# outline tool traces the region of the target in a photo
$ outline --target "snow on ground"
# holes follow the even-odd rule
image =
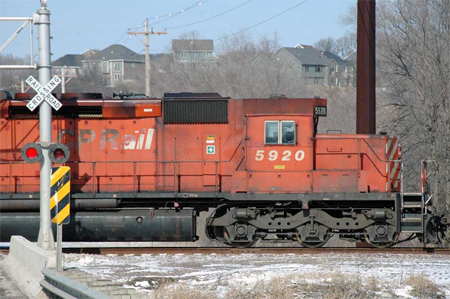
[[[444,289],[446,296],[450,299],[450,259],[448,255],[404,254],[385,254],[325,253],[323,254],[285,254],[281,255],[265,254],[220,255],[216,254],[204,255],[199,254],[189,255],[180,254],[170,255],[165,254],[151,255],[108,255],[104,256],[83,254],[65,254],[65,267],[77,267],[84,271],[117,281],[122,282],[126,285],[140,289],[151,289],[162,281],[173,281],[182,282],[192,285],[214,287],[219,295],[223,290],[224,285],[238,284],[251,286],[258,282],[291,275],[300,275],[304,278],[314,280],[332,273],[359,277],[365,279],[373,277],[397,286],[395,293],[399,298],[413,298],[408,295],[410,287],[404,285],[405,280],[412,275],[423,275]]]

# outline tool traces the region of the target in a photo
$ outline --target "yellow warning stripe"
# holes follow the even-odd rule
[[[58,215],[55,216],[52,220],[53,223],[61,224],[70,214],[70,203],[69,203],[60,211],[59,211]],[[58,223],[56,222],[57,220],[58,218]]]
[[[68,167],[59,167],[59,168],[56,172],[51,175],[51,186],[55,185],[55,183],[57,183],[68,171]]]
[[[58,202],[58,203],[63,199],[64,199],[66,195],[70,192],[70,181],[68,181],[56,194],[51,197],[50,202],[50,209],[53,209],[55,206],[55,196],[57,196]]]

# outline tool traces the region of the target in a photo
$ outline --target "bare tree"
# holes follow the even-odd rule
[[[414,169],[415,173],[407,173],[407,180],[417,176],[418,161],[429,158],[435,161],[436,170],[435,175],[438,188],[437,192],[446,198],[446,204],[441,200],[441,208],[450,211],[450,87],[450,2],[446,0],[408,1],[403,0],[395,0],[381,4],[378,10],[378,43],[380,47],[379,58],[381,75],[387,78],[388,99],[385,107],[389,114],[385,114],[384,126],[401,137],[403,145],[404,159],[408,169]]]
[[[347,32],[345,35],[337,39],[335,45],[335,52],[332,52],[335,54],[343,58],[352,53],[356,51],[357,47],[356,33],[351,32]]]
[[[33,70],[7,69],[9,70],[3,69],[0,72],[0,89],[4,89],[8,90],[13,93],[19,91],[15,86],[20,86],[22,80],[26,80],[29,75],[37,76],[37,71]],[[5,55],[0,55],[0,65],[24,65],[29,64],[29,57],[20,58],[22,57],[17,57],[11,54],[7,54]]]
[[[323,38],[318,40],[314,45],[314,47],[322,51],[330,52],[332,53],[336,53],[336,40],[332,37],[326,37],[328,38]]]
[[[351,32],[349,31],[343,36],[337,39],[331,37],[319,39],[314,45],[316,48],[322,51],[330,52],[339,56],[343,58],[357,50],[356,49],[356,33]]]
[[[277,32],[273,32],[272,36],[271,36],[267,34],[262,35],[256,46],[258,52],[263,54],[265,55],[269,55],[273,54],[280,48],[280,44],[279,43],[280,37],[278,33]]]
[[[191,31],[185,32],[180,34],[178,38],[180,39],[189,40],[196,40],[201,39],[201,37],[199,31],[195,30],[193,30]]]
[[[98,64],[95,64],[90,67],[86,67],[82,69],[77,71],[77,77],[72,80],[70,85],[67,85],[66,92],[90,92],[105,93],[106,89],[106,85],[104,80],[103,75],[99,68]]]

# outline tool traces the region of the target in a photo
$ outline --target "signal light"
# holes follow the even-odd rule
[[[61,143],[56,143],[58,144],[54,144],[50,145],[49,150],[49,154],[51,161],[58,164],[62,164],[66,162],[69,158],[70,157],[70,153],[69,149],[66,145]]]
[[[22,148],[21,153],[22,158],[25,162],[33,164],[39,162],[41,162],[40,161],[42,157],[42,151],[40,145],[37,143],[28,143]]]
[[[36,149],[34,148],[28,148],[26,151],[26,156],[29,158],[33,159],[37,157],[38,155],[38,153]]]

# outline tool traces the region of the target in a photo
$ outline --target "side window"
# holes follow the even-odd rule
[[[278,144],[279,137],[278,130],[278,121],[266,121],[265,124],[265,143],[268,144]]]
[[[281,126],[282,144],[294,144],[295,142],[295,122],[293,121],[281,121]]]
[[[265,144],[295,144],[295,121],[265,121]]]

